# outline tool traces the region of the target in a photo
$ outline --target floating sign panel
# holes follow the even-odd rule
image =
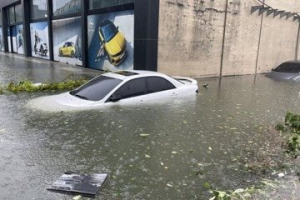
[[[105,181],[108,175],[109,174],[96,174],[86,175],[78,174],[74,172],[66,172],[66,173],[62,175],[59,179],[52,184],[50,188],[47,188],[47,190],[66,193],[75,194],[80,194],[86,196],[95,196]]]

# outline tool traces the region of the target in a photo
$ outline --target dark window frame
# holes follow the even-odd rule
[[[150,94],[155,93],[162,92],[174,89],[176,89],[176,86],[173,84],[168,80],[162,77],[158,76],[148,76],[150,77],[146,77],[146,82],[147,92],[145,93]],[[166,82],[171,86],[172,86],[172,88],[166,89],[164,89],[157,91],[150,92],[149,86],[148,79],[151,79],[152,78],[160,79]]]
[[[126,87],[126,85],[131,83],[132,82],[143,79],[144,81],[145,86],[144,93],[145,94],[141,94],[139,95],[135,94],[134,96],[125,96],[125,97],[121,95],[122,96],[121,100],[125,99],[132,98],[145,95],[147,94],[147,88],[146,81],[146,77],[142,77],[140,78],[132,79],[128,81],[127,81],[115,91],[112,95],[120,95],[120,93],[117,93],[121,90],[125,87]]]
[[[145,89],[144,94],[137,95],[125,97],[123,97],[123,95],[121,100],[125,99],[132,98],[145,95],[150,94],[158,93],[159,92],[163,92],[171,90],[176,89],[176,86],[173,84],[168,80],[162,77],[158,76],[145,76],[147,77],[143,77],[132,79],[128,81],[118,88],[112,95],[121,95],[117,92],[120,90],[124,87],[125,87],[125,85],[133,81],[141,79],[144,79],[145,87]],[[147,79],[149,79],[150,78],[158,78],[163,80],[167,82],[173,86],[173,88],[167,89],[162,90],[153,92],[149,92],[149,87]]]

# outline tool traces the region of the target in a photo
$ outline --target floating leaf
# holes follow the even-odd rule
[[[146,159],[147,158],[150,158],[150,155],[145,154]]]
[[[73,197],[73,200],[80,200],[82,196],[80,195],[76,195],[78,196]]]
[[[244,189],[237,189],[233,192],[236,193],[241,193],[245,191]]]
[[[168,187],[172,187],[174,186],[168,183],[167,185]]]
[[[146,137],[150,135],[151,134],[140,134],[141,137]]]

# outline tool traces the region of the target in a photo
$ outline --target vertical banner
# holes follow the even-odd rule
[[[81,28],[80,23],[81,25],[81,21],[80,17],[76,17],[78,18],[73,18],[58,20],[53,21],[53,44],[54,60],[70,64],[77,65],[82,65],[82,55]]]
[[[17,43],[17,35],[16,26],[11,26],[10,37],[11,37],[12,45],[12,52],[17,53],[17,48],[18,50]]]
[[[8,47],[8,51],[11,52],[12,52],[11,38],[11,33],[10,28],[7,28],[7,35]]]
[[[16,52],[19,54],[24,54],[24,39],[23,35],[24,37],[23,30],[23,25],[17,25],[15,29],[16,31]]]
[[[2,27],[0,27],[0,51],[4,51],[4,45],[3,34],[2,30],[3,31]]]
[[[31,23],[30,26],[31,46],[32,52],[32,56],[34,57],[38,57],[46,59],[49,59],[49,46],[48,27],[48,23],[46,22],[39,22],[35,23]]]
[[[93,68],[97,69],[113,71],[120,70],[128,70],[133,69],[134,27],[134,10],[128,10],[126,11],[116,12],[104,14],[88,16],[88,58],[89,68]]]

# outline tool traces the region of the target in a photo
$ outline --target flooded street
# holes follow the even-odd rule
[[[14,200],[33,199],[51,200],[56,199],[72,199],[72,196],[50,192],[45,189],[66,171],[71,170],[83,173],[109,173],[109,178],[95,199],[208,199],[209,195],[203,184],[207,182],[220,189],[231,189],[247,187],[260,181],[261,177],[244,169],[245,163],[241,162],[248,149],[259,149],[268,143],[270,136],[270,128],[282,122],[287,110],[298,114],[300,110],[299,99],[299,85],[295,83],[276,82],[267,78],[263,75],[244,76],[203,79],[198,79],[200,93],[191,99],[181,99],[164,103],[129,106],[115,106],[95,110],[72,112],[49,113],[28,109],[25,105],[30,100],[48,93],[25,93],[0,95],[0,178],[0,199]],[[18,81],[28,79],[37,82],[60,81],[74,72],[51,66],[40,61],[36,63],[0,55],[0,85],[6,85],[11,81]],[[208,88],[201,87],[208,82]],[[141,134],[147,134],[144,138]]]

